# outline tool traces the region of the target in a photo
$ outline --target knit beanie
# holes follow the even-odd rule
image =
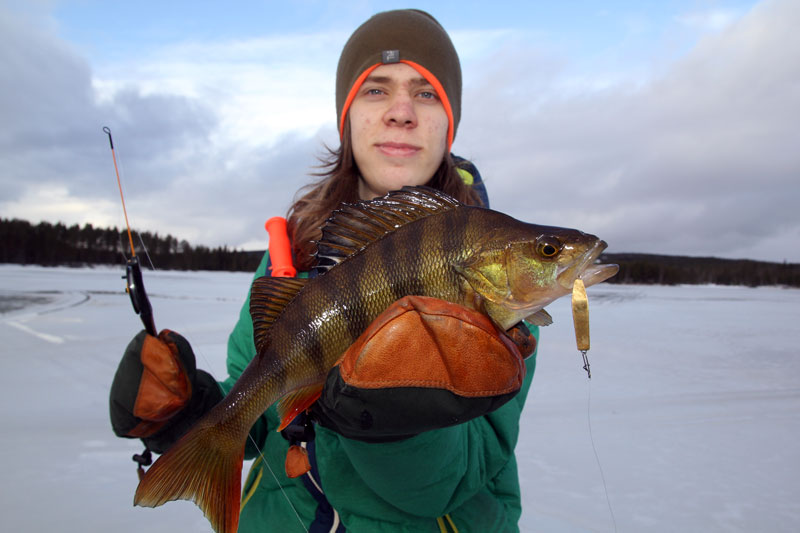
[[[337,67],[336,94],[337,122],[341,138],[343,134],[345,118],[353,99],[370,72],[382,64],[405,63],[417,70],[437,91],[449,119],[447,149],[451,147],[460,118],[462,81],[460,65],[457,53],[447,33],[434,17],[423,11],[414,9],[405,9],[378,13],[361,25],[351,36],[344,47]]]

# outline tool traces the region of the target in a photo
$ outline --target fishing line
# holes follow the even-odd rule
[[[603,469],[594,443],[591,419],[591,372],[587,354],[590,347],[590,336],[589,319],[588,298],[583,280],[579,278],[573,283],[572,298],[572,310],[576,342],[577,347],[582,356],[584,364],[583,368],[587,373],[588,380],[587,409],[587,421],[591,445],[600,474],[604,489],[607,503],[614,526],[614,531],[617,532],[617,524],[611,504]]]
[[[603,485],[607,503],[614,527],[614,531],[617,532],[617,524],[611,503],[603,469],[598,455],[593,437],[591,418],[591,381],[589,378],[587,386],[587,421],[590,439],[592,447]]]
[[[306,533],[310,532],[305,526],[295,506],[294,506],[267,460],[263,453],[256,443],[252,436],[248,432],[248,437],[258,451],[260,456],[270,473],[287,502],[294,512],[301,526]]]
[[[145,255],[147,258],[149,263],[152,270],[155,271],[156,269],[152,261],[152,259],[146,246],[143,240],[141,233],[138,233],[139,240]]]

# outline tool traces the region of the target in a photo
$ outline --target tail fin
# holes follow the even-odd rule
[[[233,437],[225,426],[207,426],[201,423],[191,430],[153,464],[141,481],[135,493],[134,506],[157,507],[169,501],[181,499],[194,501],[202,510],[216,533],[235,533],[238,526],[241,492],[241,472],[244,453],[244,441]]]

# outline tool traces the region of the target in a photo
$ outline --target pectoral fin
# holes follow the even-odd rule
[[[526,317],[525,320],[530,323],[541,327],[551,325],[553,321],[552,317],[546,310],[542,309]]]
[[[505,275],[504,269],[487,267],[481,268],[477,261],[467,264],[461,264],[453,265],[454,269],[462,276],[474,291],[484,299],[499,305],[503,304],[509,295]]]

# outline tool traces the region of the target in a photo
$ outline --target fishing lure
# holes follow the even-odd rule
[[[572,309],[577,348],[582,353],[584,364],[584,369],[587,373],[589,379],[591,379],[591,373],[587,353],[590,347],[589,324],[588,298],[586,292],[585,285],[582,279],[578,278],[573,284],[572,299]]]

